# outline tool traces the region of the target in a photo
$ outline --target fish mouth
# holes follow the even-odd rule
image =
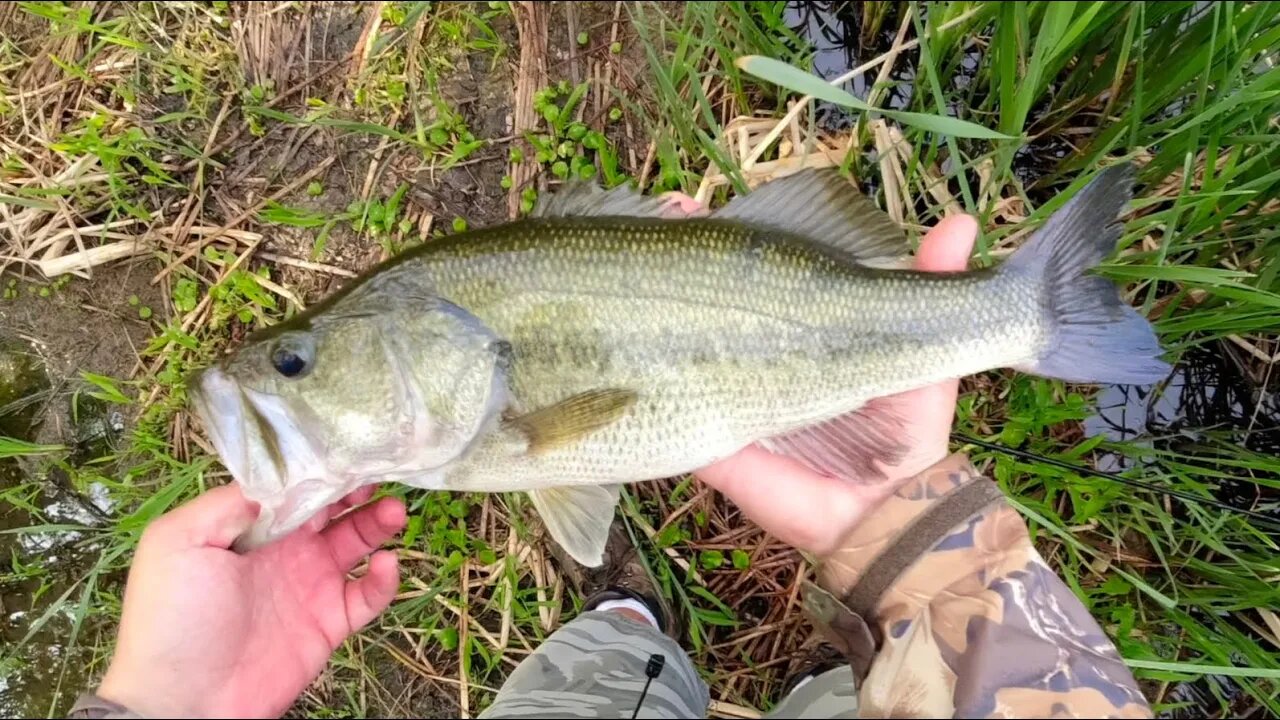
[[[211,441],[221,460],[234,479],[243,486],[254,486],[262,484],[251,476],[250,447],[257,440],[249,434],[248,423],[256,419],[249,416],[254,412],[247,403],[237,384],[216,367],[210,367],[195,375],[189,384],[188,394],[195,412],[201,420]]]
[[[192,404],[219,456],[247,499],[259,505],[259,514],[250,529],[233,543],[233,550],[246,552],[273,542],[301,526],[317,512],[356,488],[332,481],[325,470],[319,454],[279,397],[245,388],[217,367],[209,367],[193,378],[189,391]]]

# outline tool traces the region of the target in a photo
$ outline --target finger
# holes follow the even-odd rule
[[[957,401],[959,380],[952,379],[943,381],[895,395],[894,402],[896,406],[906,409],[903,416],[909,419],[909,433],[911,440],[904,455],[893,465],[885,469],[891,478],[913,477],[945,457],[949,447],[951,430]]]
[[[353,508],[368,502],[376,490],[376,486],[370,485],[359,488],[318,512],[305,523],[304,527],[311,532],[319,533],[328,525],[331,520]]]
[[[345,509],[362,505],[370,500],[377,488],[375,485],[366,485],[350,493],[341,500],[337,504]]]
[[[258,515],[260,509],[257,504],[245,499],[238,486],[227,484],[207,491],[154,521],[150,530],[151,537],[161,537],[166,544],[176,544],[187,547],[207,547],[229,548],[236,538],[248,530]]]
[[[955,215],[946,218],[940,222],[925,235],[915,256],[915,269],[934,272],[959,271],[966,269],[976,239],[978,228],[976,221],[969,215]]]
[[[387,497],[370,506],[362,508],[344,517],[322,533],[336,564],[344,572],[353,567],[363,558],[391,538],[405,526],[407,515],[404,503],[397,498]]]
[[[859,496],[846,481],[814,473],[796,461],[753,445],[725,459],[697,471],[695,476],[731,499],[744,515],[750,518],[775,537],[798,548],[819,553],[829,552],[839,533],[836,526],[847,527],[859,517],[861,510]],[[822,517],[814,516],[819,509]]]
[[[350,632],[354,634],[375,618],[390,605],[399,587],[399,568],[396,553],[389,551],[380,551],[371,556],[367,573],[363,576],[346,584],[344,591],[345,609]]]
[[[708,208],[704,205],[689,195],[679,192],[674,191],[665,193],[661,196],[664,202],[670,207],[685,215],[695,216],[699,216],[708,214]]]
[[[975,243],[978,230],[977,222],[970,215],[953,215],[941,221],[923,238],[915,259],[915,267],[920,270],[935,272],[962,271],[966,269]],[[918,467],[922,469],[930,464],[929,458],[913,456],[916,450],[947,448],[952,417],[949,411],[945,416],[939,415],[942,422],[918,422],[914,430],[917,436],[912,439],[913,454],[897,467],[904,472]],[[931,408],[954,408],[958,394],[958,380],[952,379],[912,391],[909,405],[927,410]]]

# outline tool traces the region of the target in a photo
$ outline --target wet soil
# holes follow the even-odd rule
[[[126,433],[130,415],[113,406],[85,395],[82,371],[113,377],[129,377],[163,310],[160,294],[151,280],[160,265],[150,262],[99,267],[91,279],[73,281],[54,291],[48,283],[16,283],[17,297],[0,302],[0,435],[37,443],[66,446],[71,452],[58,455],[72,461],[108,454]],[[70,612],[56,609],[88,569],[96,553],[80,530],[0,533],[0,716],[19,717],[64,712],[85,683],[85,668],[93,655],[85,640],[95,628],[88,623],[77,625]],[[28,458],[0,459],[0,492],[8,502],[0,503],[0,531],[23,529],[42,524],[95,527],[109,522],[110,505],[102,485],[75,490],[59,467]],[[141,319],[140,308],[154,308],[152,319]]]

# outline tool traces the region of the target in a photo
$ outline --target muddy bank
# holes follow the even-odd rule
[[[15,717],[64,713],[83,686],[93,653],[86,643],[97,634],[94,620],[85,618],[81,582],[96,562],[99,548],[90,529],[109,525],[111,507],[106,488],[86,475],[73,479],[74,465],[114,453],[132,418],[127,406],[105,402],[91,396],[81,374],[85,372],[116,378],[129,378],[164,312],[161,290],[150,282],[159,265],[149,262],[97,268],[92,279],[60,283],[15,281],[0,306],[0,435],[66,449],[37,456],[0,459],[0,532],[0,542],[0,715]]]

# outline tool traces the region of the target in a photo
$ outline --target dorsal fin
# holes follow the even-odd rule
[[[567,183],[559,189],[544,194],[530,216],[544,218],[565,217],[613,216],[677,218],[686,217],[670,201],[661,197],[645,196],[625,184],[606,191],[593,182],[575,180]]]
[[[885,261],[907,255],[909,251],[904,232],[892,219],[834,169],[806,169],[785,177],[768,182],[748,194],[738,196],[724,207],[712,213],[711,218],[728,219],[799,235],[816,243],[844,251],[859,261]]]

